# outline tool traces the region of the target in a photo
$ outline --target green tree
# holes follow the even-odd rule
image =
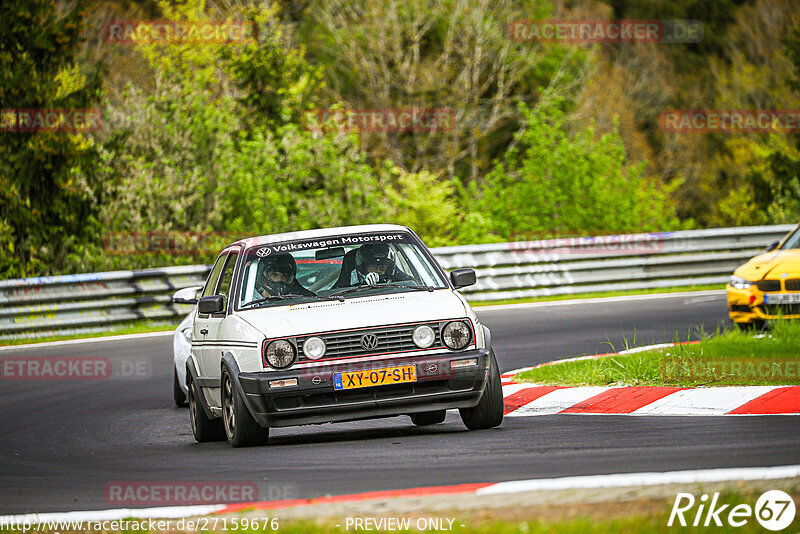
[[[380,175],[368,164],[355,136],[331,133],[315,135],[296,124],[288,124],[273,132],[267,129],[257,129],[250,132],[250,138],[242,143],[226,178],[226,186],[221,199],[226,229],[235,232],[257,235],[331,226],[385,222],[387,213]]]
[[[362,136],[362,143],[375,161],[389,159],[410,172],[429,171],[449,180],[458,179],[465,183],[480,179],[487,171],[493,159],[503,154],[520,124],[517,102],[535,103],[543,87],[555,85],[568,94],[578,85],[586,56],[583,48],[549,43],[515,42],[509,35],[509,22],[522,19],[547,19],[553,15],[553,3],[542,0],[331,0],[311,3],[298,33],[308,45],[309,56],[324,67],[325,96],[330,103],[343,103],[354,109],[439,109],[450,113],[452,120],[439,131],[425,130],[399,133],[371,132]]]
[[[429,172],[409,173],[395,167],[392,171],[396,182],[386,191],[391,209],[391,218],[392,222],[410,227],[430,246],[442,246],[452,244],[455,238],[455,230],[459,223],[458,208],[455,197],[455,185],[453,181],[445,180]]]
[[[244,12],[259,28],[257,41],[244,44],[139,44],[135,49],[147,59],[153,73],[153,90],[130,85],[119,103],[113,103],[115,115],[131,119],[119,131],[109,132],[103,155],[113,187],[113,200],[103,209],[108,228],[117,231],[143,231],[231,232],[235,235],[257,235],[320,227],[380,221],[386,212],[380,174],[369,165],[356,137],[328,130],[315,132],[301,126],[302,112],[312,105],[317,79],[316,69],[307,63],[301,50],[291,49],[283,36],[284,29],[274,6],[266,4]],[[209,17],[202,0],[189,0],[177,3],[161,2],[162,11],[171,19],[201,21]],[[170,262],[170,258],[148,258],[154,262]]]
[[[583,127],[572,133],[568,126],[562,99],[546,95],[535,108],[519,105],[526,124],[516,137],[516,143],[486,177],[486,186],[480,189],[474,187],[466,193],[474,200],[475,211],[488,217],[491,232],[505,239],[521,234],[541,236],[590,235],[609,232],[630,232],[664,230],[676,227],[677,223],[668,201],[668,190],[660,188],[652,181],[644,177],[642,165],[628,165],[622,143],[616,130],[598,137],[592,127]]]
[[[322,66],[313,67],[306,59],[303,46],[293,47],[289,45],[286,29],[280,18],[282,11],[277,5],[242,8],[239,14],[256,28],[258,39],[241,47],[223,47],[221,55],[238,91],[238,98],[246,121],[252,124],[278,128],[290,123],[299,124],[304,120],[304,113],[312,108],[319,99],[320,93],[324,86],[322,79]]]
[[[0,278],[55,272],[63,265],[71,249],[88,240],[97,229],[98,185],[94,168],[98,148],[90,136],[83,133],[55,132],[13,132],[7,127],[15,120],[6,113],[0,133],[0,196]],[[88,2],[72,3],[59,7],[52,0],[7,0],[0,9],[0,109],[92,109],[100,99],[101,73],[97,66],[88,66],[77,61],[85,18],[90,6]]]

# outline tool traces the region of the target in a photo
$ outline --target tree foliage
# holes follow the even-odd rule
[[[477,193],[476,206],[482,214],[489,214],[492,231],[505,239],[521,235],[533,236],[556,235],[594,235],[607,232],[613,233],[663,230],[675,227],[677,222],[667,200],[668,192],[643,176],[643,166],[629,165],[619,136],[615,130],[599,136],[591,126],[579,128],[574,133],[569,130],[561,98],[548,96],[532,109],[520,104],[520,112],[525,120],[525,127],[516,137],[516,144],[487,176],[485,188]]]
[[[537,237],[633,232],[679,228],[795,222],[800,218],[800,135],[784,131],[726,133],[664,132],[658,122],[666,109],[800,109],[800,4],[794,0],[574,0],[353,0],[309,1],[98,0],[94,3],[8,0],[0,9],[0,108],[101,108],[104,128],[94,133],[0,131],[0,277],[9,277],[208,261],[212,255],[111,257],[102,249],[105,232],[225,232],[248,235],[371,222],[395,222],[412,226],[431,246],[505,241],[521,234]],[[508,23],[516,19],[592,19],[596,18],[697,19],[705,24],[704,40],[695,44],[619,44],[519,43],[509,38]],[[258,29],[254,42],[103,43],[99,33],[106,20],[138,18],[196,21],[247,20]],[[453,112],[454,128],[436,132],[344,132],[331,125],[309,129],[307,113],[328,107],[361,109],[438,108]]]
[[[2,118],[4,127],[0,129],[0,196],[0,278],[22,276],[50,271],[53,265],[62,265],[72,250],[98,229],[96,223],[98,186],[96,169],[97,147],[92,138],[84,133],[9,131],[16,118],[7,110],[24,109],[88,109],[96,106],[101,93],[101,81],[98,67],[80,61],[78,50],[83,38],[83,21],[89,6],[83,3],[71,3],[59,9],[49,0],[8,0],[0,9],[0,107],[5,112]]]

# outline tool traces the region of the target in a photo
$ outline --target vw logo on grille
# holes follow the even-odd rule
[[[366,350],[370,350],[375,349],[378,345],[378,337],[374,334],[371,333],[361,336],[360,343],[362,347]]]

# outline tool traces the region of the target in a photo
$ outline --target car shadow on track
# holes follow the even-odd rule
[[[398,438],[420,437],[438,435],[451,435],[470,432],[458,421],[449,422],[423,427],[414,426],[407,418],[384,421],[385,427],[354,428],[353,423],[340,423],[315,427],[314,426],[273,430],[268,443],[270,447],[339,442],[379,440]],[[374,425],[375,421],[369,422]]]

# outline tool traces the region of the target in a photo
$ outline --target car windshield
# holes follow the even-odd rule
[[[794,232],[786,241],[781,248],[782,250],[791,249],[800,249],[800,227],[794,231]]]
[[[246,251],[237,308],[245,309],[292,304],[317,300],[333,300],[387,293],[447,288],[447,284],[413,237],[409,233],[391,232],[336,236],[309,240],[279,242],[252,247]]]

